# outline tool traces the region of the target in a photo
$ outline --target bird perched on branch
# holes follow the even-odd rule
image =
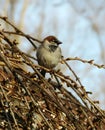
[[[63,43],[61,42],[54,36],[49,36],[45,38],[42,42],[42,43],[37,50],[36,57],[37,55],[38,64],[46,68],[51,69],[57,66],[58,63],[60,62],[62,54],[61,53],[61,47],[60,49],[59,44]],[[45,78],[45,75],[46,71],[44,70],[43,69],[41,73]]]

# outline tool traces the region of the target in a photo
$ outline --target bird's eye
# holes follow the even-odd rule
[[[56,42],[58,41],[54,39],[51,41]]]
[[[59,44],[58,45],[63,43],[56,39],[53,39],[52,42]]]

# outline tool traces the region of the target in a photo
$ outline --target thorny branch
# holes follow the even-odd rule
[[[66,65],[70,72],[72,72],[75,77],[75,81],[69,76],[63,74],[62,72],[53,70],[53,71],[44,67],[40,66],[35,62],[37,59],[23,52],[19,49],[15,43],[16,39],[12,41],[8,35],[17,35],[26,38],[33,47],[36,48],[34,41],[39,43],[43,42],[37,39],[36,39],[29,35],[24,33],[15,26],[5,17],[0,17],[3,21],[14,29],[14,31],[3,30],[5,29],[0,30],[0,93],[1,97],[0,106],[1,111],[0,114],[0,128],[5,129],[9,127],[11,129],[23,129],[28,130],[35,129],[46,130],[50,128],[52,130],[70,129],[71,130],[96,130],[96,129],[100,130],[100,128],[105,129],[105,113],[87,96],[92,92],[87,92],[81,82],[77,75],[67,62],[70,61],[75,60],[90,64],[95,66],[99,68],[105,68],[105,65],[99,65],[93,62],[93,60],[88,61],[81,59],[77,57],[73,58],[62,59],[62,63]],[[40,72],[41,69],[45,69],[48,74],[49,72],[50,78],[48,79],[43,77]],[[70,87],[78,96],[77,97],[71,94],[73,93],[66,90],[66,87]],[[5,107],[5,103],[10,104],[8,107]],[[28,68],[32,69],[33,72],[30,72]],[[81,99],[79,102],[78,97],[80,98]],[[53,79],[54,76],[55,82]]]

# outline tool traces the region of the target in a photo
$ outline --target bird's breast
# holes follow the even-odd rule
[[[38,63],[43,66],[47,68],[54,68],[59,62],[61,58],[61,51],[59,47],[58,48],[57,47],[55,51],[48,51],[47,49],[43,48],[39,48],[39,50],[37,52]]]

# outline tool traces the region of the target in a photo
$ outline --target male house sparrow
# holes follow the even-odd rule
[[[59,44],[61,44],[61,43],[56,37],[52,36],[49,36],[45,38],[42,42],[42,43],[37,50],[36,57],[37,55],[38,64],[45,67],[49,69],[53,69],[52,68],[56,67],[60,60],[62,55],[61,52],[61,47],[60,49]],[[46,72],[45,71],[45,70],[41,70],[43,71],[41,73],[44,77]]]

